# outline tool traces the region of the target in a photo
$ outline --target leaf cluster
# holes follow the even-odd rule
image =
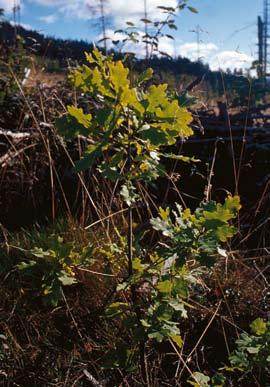
[[[194,372],[192,375],[192,380],[188,380],[189,384],[195,387],[223,387],[225,382],[226,382],[226,378],[220,373],[215,374],[212,378],[200,372]]]
[[[48,247],[44,249],[40,247],[36,247],[26,252],[28,260],[23,260],[16,266],[24,276],[32,280],[32,285],[36,290],[38,295],[42,297],[45,303],[55,306],[62,300],[62,290],[63,286],[69,286],[77,283],[76,275],[76,267],[83,266],[93,262],[93,249],[90,245],[83,248],[78,252],[72,242],[68,242],[58,235],[53,234],[49,236],[47,243]]]
[[[185,107],[180,106],[177,98],[167,94],[167,84],[146,87],[144,83],[151,79],[153,73],[152,69],[148,69],[131,82],[128,68],[120,61],[114,61],[113,56],[105,56],[95,48],[92,54],[85,54],[89,65],[84,65],[75,70],[70,77],[75,87],[92,97],[96,108],[87,114],[80,108],[73,106],[68,106],[68,114],[58,120],[57,124],[60,134],[66,138],[71,139],[79,135],[86,136],[92,141],[85,151],[81,159],[76,164],[77,170],[84,170],[90,168],[96,163],[98,169],[103,176],[113,181],[120,180],[142,180],[146,181],[155,179],[164,171],[160,165],[161,148],[164,146],[173,145],[179,137],[184,138],[189,137],[193,133],[190,125],[192,117]]]
[[[219,373],[215,374],[212,378],[200,372],[194,372],[192,375],[192,379],[187,382],[196,387],[220,387],[225,386],[227,379],[224,371],[232,373],[237,371],[241,375],[239,380],[248,380],[249,376],[256,371],[268,375],[270,374],[270,321],[266,322],[262,318],[258,318],[250,324],[251,334],[246,333],[242,333],[236,341],[236,348],[229,357],[230,367],[221,368]]]
[[[230,221],[235,218],[241,206],[240,201],[238,196],[230,196],[226,199],[224,204],[217,203],[213,201],[202,203],[198,209],[193,213],[188,209],[183,210],[182,207],[176,204],[176,210],[172,212],[173,217],[172,219],[170,207],[165,210],[160,209],[160,216],[151,220],[151,224],[155,230],[161,232],[166,239],[166,247],[161,247],[160,251],[167,258],[177,255],[177,261],[181,266],[188,261],[193,260],[197,261],[204,266],[210,267],[214,262],[216,255],[226,255],[226,253],[222,248],[221,243],[225,242],[234,235],[236,231],[235,227],[230,224]]]
[[[137,306],[140,311],[139,322],[136,318],[136,310],[132,309],[127,302],[116,302],[110,305],[107,310],[107,315],[111,317],[123,316],[124,324],[129,323],[132,317],[133,337],[137,343],[142,340],[153,340],[159,342],[170,340],[180,347],[183,345],[179,325],[180,320],[187,317],[188,299],[190,291],[198,282],[198,278],[202,267],[209,267],[214,264],[216,257],[220,255],[226,256],[226,251],[222,249],[222,244],[234,235],[236,230],[230,223],[236,216],[240,208],[239,196],[226,198],[224,205],[213,202],[204,203],[193,213],[188,209],[184,210],[176,204],[176,211],[164,210],[160,208],[160,216],[151,220],[152,228],[162,233],[162,238],[154,250],[145,256],[144,251],[137,249],[132,262],[133,274],[128,280],[118,286],[118,292],[126,291],[136,285],[145,296],[138,299]],[[193,270],[188,269],[190,260],[198,263]]]
[[[237,370],[248,372],[252,372],[254,368],[258,369],[262,369],[270,373],[270,321],[266,322],[262,319],[258,317],[251,325],[251,334],[243,333],[240,336],[236,341],[236,349],[231,355],[229,359],[232,367]]]

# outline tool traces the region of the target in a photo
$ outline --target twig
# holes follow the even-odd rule
[[[187,357],[187,361],[188,363],[191,359],[192,354],[193,354],[199,345],[206,333],[213,321],[217,315],[222,302],[223,301],[220,301],[216,309],[207,325],[204,330],[196,344],[192,350]],[[185,368],[183,368],[179,375],[178,381],[180,381],[181,376],[184,369]]]
[[[116,212],[111,214],[96,221],[85,227],[85,230],[87,230],[96,225],[103,222],[103,221],[107,220],[112,217],[121,213],[128,211],[128,208],[124,208],[126,209],[122,209]]]
[[[11,137],[13,139],[20,140],[25,138],[29,138],[31,136],[30,132],[24,132],[16,133],[9,130],[1,129],[0,127],[0,136]]]
[[[81,268],[79,266],[78,270],[91,273],[92,274],[103,276],[110,277],[116,277],[116,275],[103,273],[94,271],[89,269]]]
[[[85,369],[84,368],[83,373],[94,387],[104,387],[104,385],[99,382]]]
[[[68,303],[63,290],[61,287],[61,291],[63,299],[66,305],[68,311],[72,320],[77,331],[78,335],[79,336],[82,341],[83,339],[83,337],[79,329],[78,324],[75,319]]]
[[[9,162],[16,158],[20,154],[25,152],[25,150],[32,148],[36,146],[36,144],[31,144],[15,152],[10,151],[10,150],[5,154],[1,157],[0,158],[0,166],[3,167],[7,166]]]

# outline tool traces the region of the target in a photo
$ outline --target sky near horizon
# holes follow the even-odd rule
[[[172,31],[175,38],[175,42],[167,38],[162,39],[160,49],[167,52],[171,55],[180,55],[196,61],[199,52],[200,59],[210,64],[211,69],[248,68],[257,56],[257,17],[262,14],[263,0],[189,0],[188,4],[198,10],[198,15],[185,10],[177,16],[176,23],[178,27],[178,31]],[[100,35],[96,20],[97,15],[91,10],[98,4],[98,0],[0,0],[0,8],[4,8],[6,18],[12,20],[12,9],[16,4],[21,6],[20,22],[25,27],[37,30],[43,34],[62,38],[79,39],[90,41],[97,41]],[[113,31],[124,26],[126,21],[133,21],[138,25],[138,20],[143,17],[143,0],[106,0],[107,35],[115,38]],[[177,5],[177,0],[147,0],[150,19],[157,19],[161,16],[157,6],[173,6]],[[196,30],[198,25],[200,32],[199,38],[200,42],[198,48]],[[143,47],[138,46],[136,50],[138,55],[143,54]]]

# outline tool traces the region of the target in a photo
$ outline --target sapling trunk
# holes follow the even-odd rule
[[[130,204],[128,210],[128,274],[130,278],[133,274],[133,267],[132,263],[133,259],[133,213],[132,204]],[[146,344],[145,339],[142,339],[139,344],[139,349],[140,365],[143,382],[147,387],[150,387],[145,350],[145,346]],[[136,314],[138,325],[141,326],[141,311],[140,307],[138,303],[137,293],[135,283],[131,287],[131,300]],[[128,173],[131,169],[132,162],[131,151],[131,145],[129,140],[128,151],[127,167]]]

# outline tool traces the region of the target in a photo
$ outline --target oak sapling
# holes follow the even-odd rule
[[[127,344],[121,339],[115,343],[115,348],[107,354],[105,365],[109,367],[120,367],[130,371],[138,358],[144,384],[151,386],[147,369],[146,350],[152,341],[168,341],[181,348],[182,342],[178,319],[187,317],[188,299],[189,291],[197,281],[200,272],[199,267],[210,267],[220,254],[226,254],[222,246],[236,231],[230,223],[237,215],[240,205],[238,197],[228,197],[223,205],[212,202],[204,203],[193,213],[189,210],[184,210],[176,203],[174,212],[170,209],[160,209],[159,217],[151,220],[152,228],[160,233],[160,243],[153,249],[146,251],[140,245],[140,237],[134,238],[132,227],[133,208],[137,205],[140,196],[137,187],[138,181],[146,184],[164,174],[165,168],[160,161],[165,158],[179,159],[183,162],[195,160],[191,158],[177,155],[167,150],[179,139],[183,140],[194,134],[191,128],[192,116],[186,107],[181,106],[179,98],[176,94],[168,93],[166,84],[149,85],[154,71],[150,68],[131,81],[129,70],[122,61],[115,61],[113,55],[106,56],[96,49],[85,56],[89,64],[78,67],[70,76],[74,86],[90,96],[95,102],[96,109],[87,114],[78,106],[67,106],[68,113],[57,121],[59,133],[68,140],[80,135],[87,136],[92,141],[76,164],[77,171],[91,169],[100,173],[103,177],[121,185],[120,194],[128,209],[128,234],[125,253],[127,260],[127,276],[117,288],[116,299],[107,309],[107,317],[121,319],[123,325],[132,336]],[[147,289],[147,297],[140,297],[140,289],[145,285]],[[188,264],[191,259],[197,262],[195,268],[191,271]]]

